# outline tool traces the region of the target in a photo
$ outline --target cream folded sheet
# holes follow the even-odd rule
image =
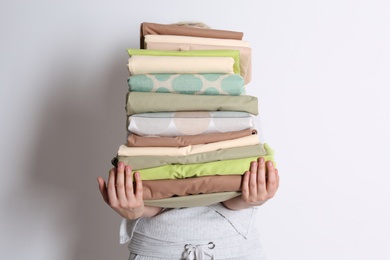
[[[240,74],[240,65],[239,56],[240,54],[238,50],[225,50],[221,49],[211,50],[196,50],[180,51],[158,50],[136,49],[127,49],[129,56],[162,56],[193,57],[230,57],[234,59],[233,70],[234,74]]]
[[[153,50],[167,50],[178,51],[201,50],[239,50],[239,59],[240,75],[244,78],[246,85],[251,81],[252,73],[252,49],[249,47],[230,46],[210,45],[197,44],[183,43],[172,43],[152,42],[148,44],[148,49]]]
[[[145,48],[149,50],[148,45],[150,43],[158,42],[156,43],[185,43],[194,44],[211,45],[228,46],[245,47],[249,47],[249,42],[243,40],[225,39],[212,38],[200,37],[188,36],[166,35],[146,35],[145,38]]]
[[[166,56],[131,56],[128,60],[128,68],[130,75],[148,74],[157,73],[177,73],[181,74],[196,73],[228,73],[233,74],[234,59],[230,57],[188,57]]]
[[[259,136],[256,134],[247,136],[235,139],[206,144],[192,145],[187,146],[183,147],[128,147],[125,145],[120,145],[118,152],[117,151],[118,156],[140,156],[144,155],[165,156],[182,156],[206,152],[214,151],[226,148],[230,148],[244,146],[256,145],[260,143]]]

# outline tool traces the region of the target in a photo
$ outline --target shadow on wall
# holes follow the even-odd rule
[[[104,203],[98,190],[98,185],[96,179],[99,175],[106,177],[111,166],[110,161],[115,154],[119,145],[125,141],[125,105],[126,81],[127,73],[125,63],[125,54],[119,46],[118,52],[111,55],[113,63],[103,65],[106,70],[88,73],[87,75],[80,75],[85,68],[81,68],[79,64],[68,64],[57,69],[51,70],[45,89],[53,89],[43,105],[44,110],[41,115],[41,121],[36,123],[40,128],[33,155],[31,170],[31,179],[25,180],[26,184],[21,195],[31,201],[36,208],[29,218],[33,225],[32,232],[37,232],[37,236],[45,235],[52,245],[46,245],[49,251],[56,247],[60,251],[53,254],[59,254],[58,259],[84,260],[95,259],[128,259],[128,247],[119,245],[119,229],[120,217]],[[97,76],[92,79],[85,77],[92,74]],[[70,63],[78,61],[74,59]]]

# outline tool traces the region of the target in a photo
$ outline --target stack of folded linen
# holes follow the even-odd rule
[[[251,50],[248,43],[242,40],[243,33],[227,31],[148,23],[141,23],[141,49],[128,49],[129,58],[128,67],[130,75],[128,82],[129,89],[126,106],[128,135],[126,144],[120,146],[114,163],[120,161],[132,166],[133,170],[139,172],[143,182],[145,205],[168,207],[182,207],[207,205],[226,200],[240,195],[242,176],[249,168],[251,162],[262,156],[267,160],[273,160],[273,151],[265,144],[261,143],[254,124],[254,119],[258,114],[257,97],[245,95],[245,88],[251,78]]]

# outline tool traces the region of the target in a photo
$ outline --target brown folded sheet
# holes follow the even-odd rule
[[[221,192],[241,191],[242,175],[230,175],[226,176],[209,176],[190,178],[185,179],[165,180],[155,180],[143,181],[143,200],[159,199],[168,198],[178,196],[183,196],[201,194],[207,194]]]
[[[140,136],[133,134],[129,134],[127,138],[127,146],[130,147],[182,147],[190,145],[203,144],[235,139],[258,133],[255,129],[247,129],[245,130],[230,132],[210,134],[194,135],[183,136],[169,137],[148,137]]]
[[[207,29],[190,27],[184,26],[174,25],[162,24],[143,22],[140,26],[140,48],[144,50],[144,36],[149,34],[166,35],[175,35],[188,36],[201,37],[212,38],[227,39],[231,39],[242,40],[243,36],[242,32],[229,31],[225,30]]]

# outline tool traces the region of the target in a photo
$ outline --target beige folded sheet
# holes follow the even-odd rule
[[[170,24],[161,24],[155,23],[143,22],[140,26],[140,48],[144,48],[144,36],[149,34],[168,35],[177,35],[190,36],[201,37],[214,38],[229,39],[233,39],[242,40],[243,36],[243,32],[230,31],[226,30],[210,29],[197,28]]]
[[[143,200],[150,200],[167,198],[177,196],[182,196],[213,193],[220,192],[240,191],[241,189],[242,175],[231,175],[227,176],[209,176],[172,180],[151,180],[142,182],[143,186]]]
[[[253,134],[257,134],[257,130],[253,129],[246,129],[246,130],[230,132],[223,133],[207,134],[196,135],[180,136],[170,137],[148,136],[141,136],[134,134],[129,134],[127,137],[127,146],[130,147],[181,147],[191,145],[212,143],[222,141],[229,140],[251,135]]]

